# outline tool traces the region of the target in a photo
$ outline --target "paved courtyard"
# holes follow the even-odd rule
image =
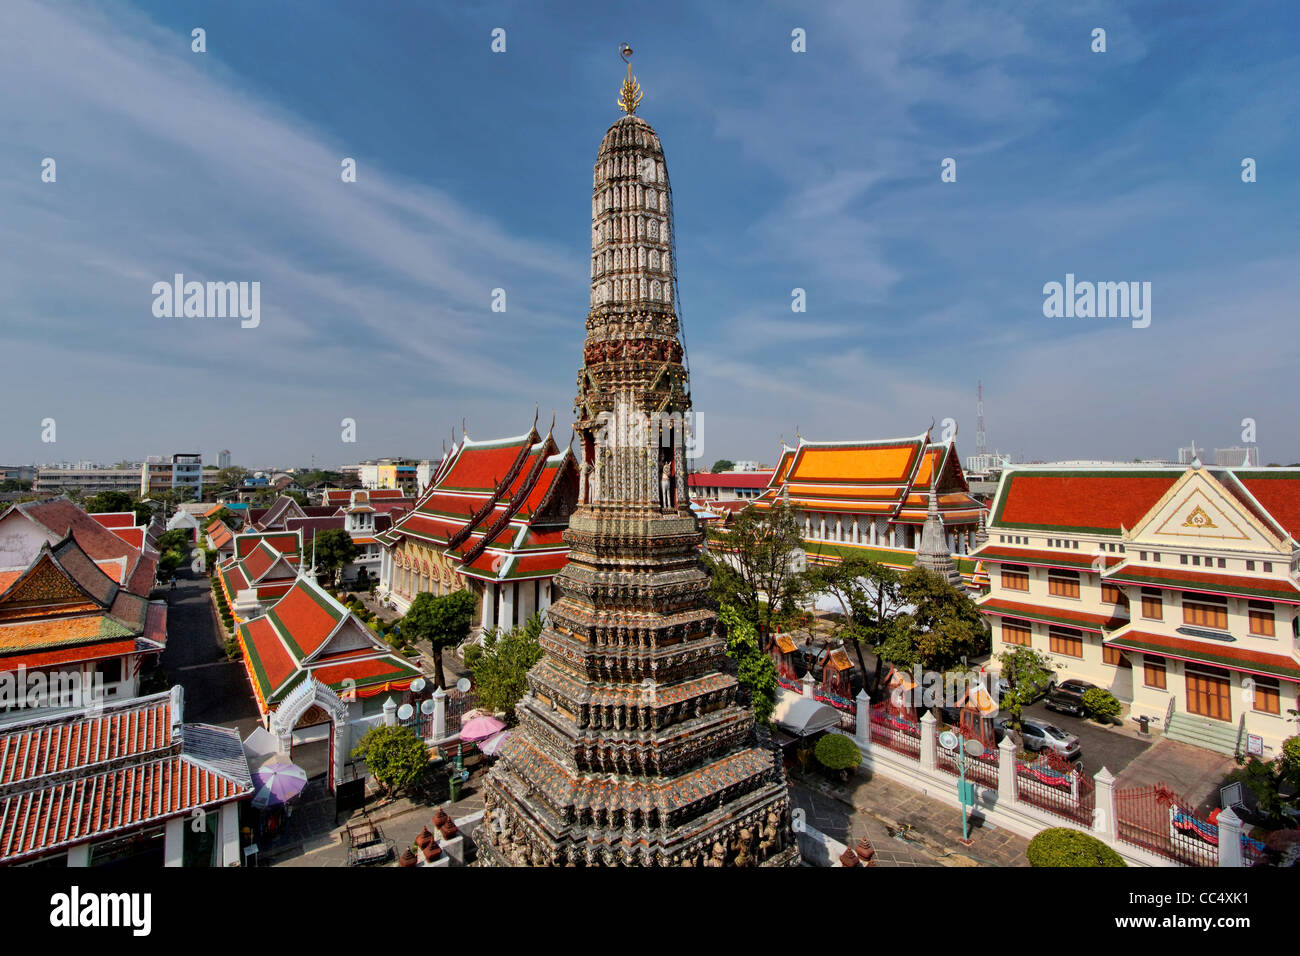
[[[1202,817],[1219,806],[1219,787],[1226,775],[1237,768],[1233,758],[1177,741],[1162,739],[1139,758],[1127,766],[1123,773],[1117,774],[1116,789],[1128,789],[1164,783],[1189,802]]]
[[[882,858],[881,865],[922,866],[1027,866],[1025,855],[1027,840],[981,819],[976,812],[971,815],[971,847],[961,845],[962,826],[960,811],[938,800],[886,778],[859,770],[846,785],[835,783],[818,774],[791,773],[791,790],[795,805],[804,808],[812,825],[834,838],[852,845],[865,833]],[[835,810],[834,804],[840,804],[842,817]],[[846,841],[841,834],[853,837]]]

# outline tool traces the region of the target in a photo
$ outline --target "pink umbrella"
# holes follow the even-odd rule
[[[484,740],[495,735],[505,728],[505,724],[491,716],[478,716],[462,724],[459,738],[463,741],[468,742]]]

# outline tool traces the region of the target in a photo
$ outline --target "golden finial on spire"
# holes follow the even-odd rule
[[[639,84],[632,73],[629,57],[635,52],[627,43],[622,43],[619,49],[620,56],[627,65],[627,76],[616,104],[628,115],[634,114],[643,97]]]

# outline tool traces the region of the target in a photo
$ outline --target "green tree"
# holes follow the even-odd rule
[[[803,544],[798,521],[792,509],[782,504],[777,504],[764,513],[750,507],[739,514],[728,530],[716,533],[704,558],[712,577],[711,592],[718,604],[729,604],[757,626],[761,637],[769,634],[776,615],[796,611],[798,602],[804,591],[804,577],[802,569]]]
[[[157,538],[156,547],[161,554],[173,551],[178,552],[184,557],[188,557],[189,552],[193,545],[193,539],[191,533],[186,529],[179,528],[166,531]]]
[[[398,726],[379,726],[371,729],[363,736],[352,753],[353,757],[363,760],[368,770],[381,785],[387,793],[394,794],[399,790],[416,782],[428,768],[429,757],[427,749],[410,728]]]
[[[876,650],[886,643],[897,628],[897,619],[905,604],[900,592],[901,576],[898,571],[859,555],[851,554],[837,562],[809,567],[804,579],[808,592],[832,596],[839,604],[842,612],[840,621],[832,623],[833,635],[854,646],[862,674],[866,678],[868,671],[863,653],[864,645]],[[878,656],[873,686],[878,686],[883,659]]]
[[[723,459],[719,459],[713,464],[711,471],[714,474],[731,471],[735,466],[733,460]]]
[[[725,633],[728,656],[736,663],[738,683],[748,694],[756,720],[764,725],[768,722],[774,709],[778,684],[775,663],[760,647],[756,625],[732,606],[724,604],[719,609],[718,621]]]
[[[153,515],[153,510],[147,502],[140,500],[133,503],[131,510],[134,512],[136,525],[147,525],[152,521]]]
[[[973,601],[963,592],[939,576],[923,568],[913,567],[903,574],[899,586],[899,597],[913,610],[896,615],[892,626],[885,629],[885,639],[880,653],[886,660],[908,667],[918,664],[928,670],[945,672],[958,665],[963,657],[969,658],[986,652],[989,643],[987,626]]]
[[[446,688],[442,653],[444,648],[456,646],[468,637],[477,600],[470,591],[462,589],[447,595],[437,596],[424,591],[416,596],[400,624],[402,639],[408,641],[429,640],[434,657],[436,686]]]
[[[478,703],[494,712],[505,712],[513,723],[515,707],[527,691],[526,673],[542,658],[542,650],[538,640],[542,627],[541,617],[535,613],[524,625],[508,630],[493,628],[485,629],[481,647],[473,647],[475,654],[466,653],[466,663],[470,666]]]
[[[313,547],[317,568],[325,572],[332,584],[336,583],[338,572],[354,560],[358,553],[358,548],[348,533],[339,527],[318,532],[313,539]]]
[[[1055,672],[1050,659],[1028,647],[1018,647],[1013,650],[1006,650],[998,657],[1001,666],[1000,679],[1006,682],[1007,688],[1002,694],[999,701],[999,709],[1009,717],[1014,727],[1019,731],[1024,706],[1036,699],[1054,678]]]
[[[215,478],[216,484],[221,489],[242,488],[244,480],[251,474],[248,470],[239,466],[229,466],[229,467],[217,470]]]
[[[116,490],[104,490],[87,499],[85,503],[85,510],[90,513],[105,513],[124,512],[132,510],[133,502],[132,498],[128,493]]]

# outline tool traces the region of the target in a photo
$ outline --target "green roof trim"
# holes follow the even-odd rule
[[[1106,641],[1106,645],[1157,655],[1163,657],[1170,657],[1217,665],[1231,670],[1260,673],[1287,679],[1291,681],[1300,682],[1300,663],[1291,667],[1277,666],[1266,663],[1249,662],[1245,663],[1230,656],[1214,653],[1213,649],[1198,650],[1194,653],[1174,652],[1160,644],[1142,641],[1131,637],[1120,637]]]

